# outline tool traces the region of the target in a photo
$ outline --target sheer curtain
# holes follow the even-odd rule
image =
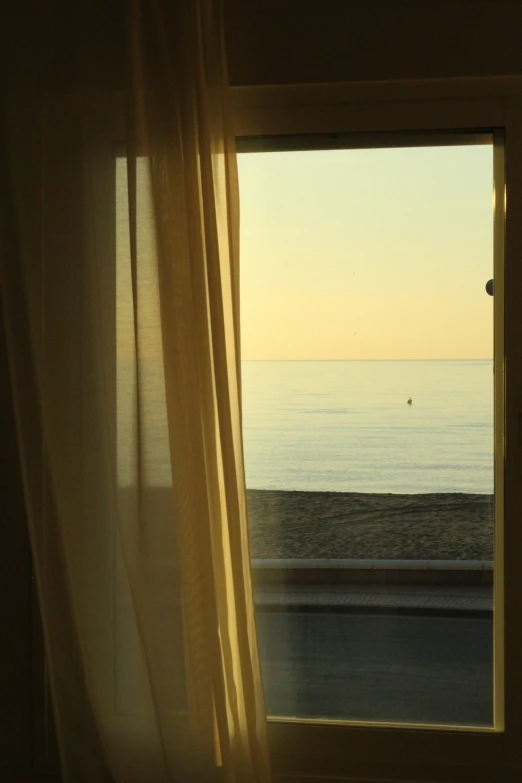
[[[29,526],[64,781],[93,781],[269,781],[264,698],[259,666],[251,582],[240,418],[238,188],[219,0],[142,1],[68,3],[56,0],[26,4],[22,13],[13,10],[3,42],[1,283],[4,324],[9,350]]]

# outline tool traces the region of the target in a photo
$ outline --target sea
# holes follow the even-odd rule
[[[242,361],[243,432],[247,489],[264,489],[379,493],[493,493],[494,478],[493,425],[493,364],[492,360],[391,361]]]

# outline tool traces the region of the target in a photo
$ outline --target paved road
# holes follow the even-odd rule
[[[340,613],[267,611],[259,607],[257,612],[260,650],[269,715],[350,719],[473,725],[492,725],[493,632],[491,617],[435,617]]]

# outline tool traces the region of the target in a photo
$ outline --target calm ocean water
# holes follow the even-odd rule
[[[447,492],[493,493],[493,366],[492,361],[246,361],[242,362],[244,436],[247,488],[268,489],[412,493]],[[406,405],[411,395],[413,404]]]

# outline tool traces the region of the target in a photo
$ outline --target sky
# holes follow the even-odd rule
[[[253,360],[427,359],[490,359],[493,354],[493,300],[485,291],[485,284],[493,275],[493,149],[490,145],[355,150],[239,153],[241,252],[241,326],[242,358]]]

